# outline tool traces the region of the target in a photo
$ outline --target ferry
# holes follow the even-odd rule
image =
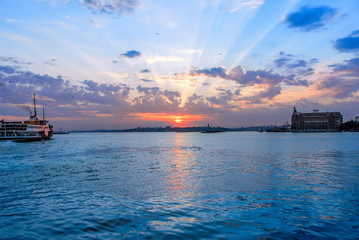
[[[16,142],[38,141],[43,140],[50,140],[52,136],[53,132],[53,126],[45,119],[44,108],[43,111],[43,119],[39,120],[37,116],[36,103],[35,93],[33,99],[34,108],[34,112],[30,114],[29,120],[25,121],[5,121],[3,118],[0,122],[0,140],[12,140]]]

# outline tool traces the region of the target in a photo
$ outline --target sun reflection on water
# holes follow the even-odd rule
[[[184,138],[184,134],[177,133],[173,143],[172,151],[170,152],[170,156],[168,160],[171,162],[169,171],[167,185],[168,183],[168,191],[170,191],[174,194],[183,196],[184,195],[192,195],[188,191],[188,189],[192,189],[193,187],[192,175],[194,171],[195,163],[195,154],[193,148],[187,146]]]

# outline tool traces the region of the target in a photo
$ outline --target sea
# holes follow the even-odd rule
[[[54,135],[53,140],[48,141],[19,143],[8,141],[0,143],[0,239],[359,239],[359,133],[288,133],[228,132],[208,134],[167,132],[163,133],[71,133],[67,135]]]

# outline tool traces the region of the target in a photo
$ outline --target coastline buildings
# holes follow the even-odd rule
[[[293,132],[317,132],[338,131],[340,126],[343,122],[343,115],[339,112],[318,112],[318,110],[314,110],[313,113],[302,113],[298,112],[294,106],[294,110],[292,116],[292,126],[291,128]]]

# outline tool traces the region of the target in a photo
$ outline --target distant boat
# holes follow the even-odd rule
[[[25,121],[5,121],[3,118],[0,122],[0,140],[6,140],[21,141],[23,142],[28,141],[32,141],[47,140],[51,139],[53,132],[53,126],[49,124],[49,123],[45,118],[43,109],[43,120],[39,120],[37,116],[36,105],[35,93],[33,99],[34,108],[34,112],[30,114],[29,120]]]
[[[54,131],[53,134],[69,134],[69,131],[62,131],[62,128],[60,128],[60,131]]]

